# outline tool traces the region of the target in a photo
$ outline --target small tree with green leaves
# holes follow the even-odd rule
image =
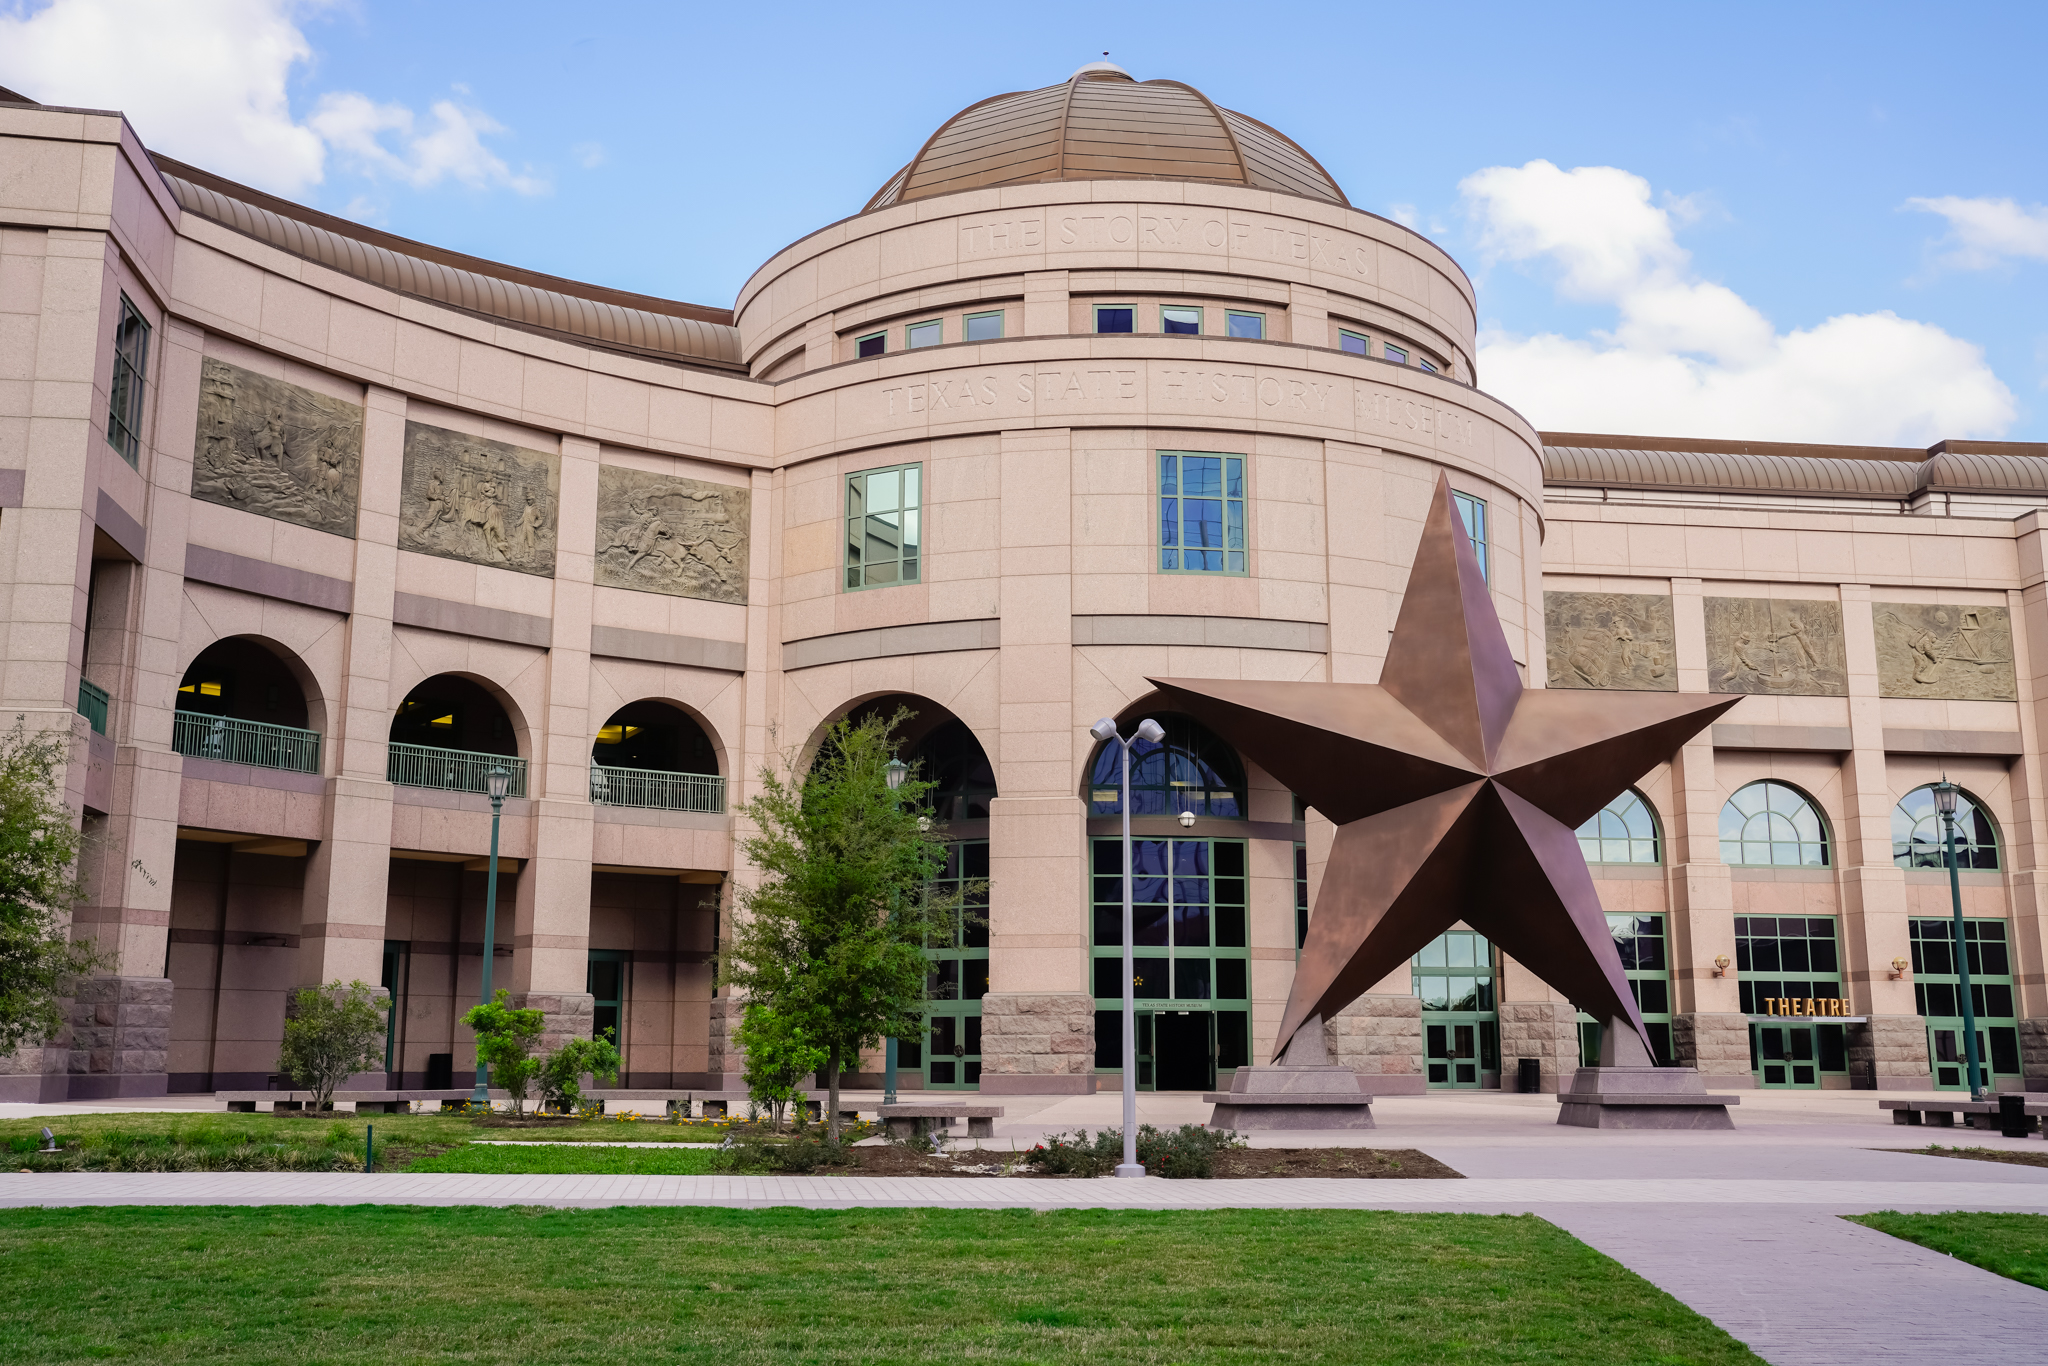
[[[949,922],[958,898],[932,888],[946,856],[943,834],[921,815],[922,798],[934,784],[914,775],[891,791],[886,768],[895,755],[894,731],[913,714],[901,709],[891,717],[844,718],[831,727],[807,771],[799,775],[795,755],[785,754],[783,773],[763,767],[760,792],[738,809],[756,830],[739,844],[761,879],[736,893],[739,913],[721,956],[721,981],[746,1000],[772,1008],[824,1053],[829,1138],[836,1143],[841,1072],[886,1037],[919,1037],[928,970],[923,947]]]
[[[60,1003],[75,978],[103,965],[103,958],[91,942],[72,942],[68,930],[70,908],[86,894],[75,873],[83,839],[63,801],[57,775],[65,761],[68,737],[54,731],[28,735],[24,716],[18,715],[12,728],[0,740],[0,1056],[53,1037],[65,1023]]]
[[[744,1075],[751,1100],[769,1110],[773,1127],[780,1128],[788,1106],[803,1095],[801,1082],[824,1066],[827,1052],[812,1042],[799,1020],[761,1001],[748,1002],[733,1038],[745,1055]]]
[[[295,992],[288,1005],[279,1062],[280,1071],[290,1074],[298,1086],[314,1093],[315,1109],[332,1109],[334,1090],[351,1075],[383,1066],[387,1027],[386,1009],[378,1002],[374,989],[357,979],[344,986],[338,979],[324,987],[304,987]]]
[[[488,1066],[492,1083],[506,1091],[514,1101],[516,1114],[521,1114],[541,1062],[531,1055],[545,1028],[545,1014],[539,1009],[510,1009],[508,991],[497,988],[492,1003],[475,1005],[461,1019],[476,1035],[479,1059]]]
[[[583,1105],[579,1079],[590,1074],[598,1084],[609,1085],[617,1081],[622,1061],[620,1053],[612,1040],[613,1031],[609,1029],[594,1039],[571,1038],[540,1060],[537,1072],[543,1107],[565,1114],[573,1113]]]

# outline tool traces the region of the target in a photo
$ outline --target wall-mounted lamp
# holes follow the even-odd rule
[[[1191,829],[1195,823],[1196,819],[1195,813],[1190,809],[1180,811],[1177,819],[1182,828]]]
[[[1717,978],[1725,978],[1731,960],[1726,954],[1719,955],[1713,960],[1714,964],[1713,976]]]
[[[1891,962],[1891,980],[1903,980],[1906,976],[1909,966],[1909,959],[1902,957],[1895,957]]]

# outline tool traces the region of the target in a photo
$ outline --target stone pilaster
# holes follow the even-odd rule
[[[2030,1018],[2019,1022],[2020,1049],[2025,1077],[2024,1086],[2027,1091],[2048,1091],[2048,1018]]]
[[[164,977],[101,976],[78,982],[71,1010],[69,1061],[71,1099],[98,1099],[165,1094],[173,991],[171,980]]]
[[[1080,993],[991,993],[983,999],[983,1056],[981,1091],[990,1094],[1082,1094],[1094,1091],[1094,998]]]
[[[709,1026],[707,1056],[707,1070],[712,1088],[730,1090],[744,1089],[745,1054],[732,1039],[740,1020],[745,1003],[728,992],[709,1001]]]
[[[1676,1015],[1673,1024],[1673,1043],[1677,1064],[1698,1070],[1708,1087],[1722,1089],[1754,1087],[1754,1076],[1750,1061],[1748,1021],[1745,1015],[1702,1011]]]
[[[1847,1026],[1847,1051],[1852,1086],[1857,1089],[1892,1090],[1932,1090],[1925,1020],[1916,1015],[1871,1015],[1865,1024]]]
[[[1515,1090],[1520,1058],[1536,1058],[1541,1064],[1540,1091],[1552,1094],[1568,1083],[1581,1064],[1576,1008],[1569,1003],[1550,1001],[1511,1001],[1501,1001],[1499,1022],[1503,1089]]]
[[[509,995],[508,1004],[515,1009],[539,1009],[546,1016],[543,1034],[535,1049],[536,1054],[553,1050],[573,1038],[589,1039],[593,1035],[594,997],[588,993],[572,992],[515,991]]]
[[[1349,1067],[1358,1075],[1362,1090],[1373,1095],[1419,1093],[1427,1088],[1423,1068],[1423,1033],[1421,1000],[1412,994],[1373,993],[1361,996],[1325,1023],[1325,1034],[1335,1063]]]

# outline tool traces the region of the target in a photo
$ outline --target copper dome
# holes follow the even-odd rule
[[[1062,84],[1033,91],[1002,94],[969,106],[943,124],[911,161],[870,200],[863,212],[955,191],[996,186],[1094,179],[1166,179],[1243,185],[1347,205],[1345,194],[1312,156],[1285,135],[1243,114],[1220,108],[1192,86],[1169,80],[1138,81],[1109,63],[1093,63]]]

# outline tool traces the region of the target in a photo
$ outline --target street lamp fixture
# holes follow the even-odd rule
[[[1138,743],[1156,746],[1165,738],[1163,728],[1151,718],[1141,720],[1131,741],[1123,740],[1113,718],[1102,718],[1088,732],[1100,744],[1116,743],[1120,748],[1121,766],[1119,797],[1122,825],[1122,1052],[1124,1162],[1113,1172],[1116,1177],[1142,1177],[1147,1173],[1137,1159],[1136,1077],[1132,887],[1133,866],[1131,833],[1130,764],[1132,747]],[[1193,825],[1193,812],[1182,812],[1181,822],[1184,827]]]
[[[899,758],[892,757],[885,768],[886,784],[891,791],[899,790],[909,774],[909,766]]]
[[[502,808],[509,788],[510,773],[502,764],[495,764],[486,774],[486,792],[491,803],[492,817],[486,888],[486,906],[480,986],[480,1004],[489,1005],[493,999],[493,972],[495,953],[495,916],[499,863],[499,839]],[[472,1105],[484,1109],[489,1109],[489,1083],[488,1066],[479,1049]]]
[[[1955,818],[1959,803],[1959,788],[1947,780],[1945,774],[1932,790],[1936,808],[1942,819],[1945,833],[1945,855],[1951,883],[1953,922],[1953,943],[1963,1023],[1967,1084],[1973,1100],[1986,1099],[1986,1090],[1981,1070],[1964,927],[1955,840]]]
[[[1194,826],[1196,819],[1195,813],[1190,809],[1185,809],[1179,813],[1178,822],[1183,829],[1190,829]]]

